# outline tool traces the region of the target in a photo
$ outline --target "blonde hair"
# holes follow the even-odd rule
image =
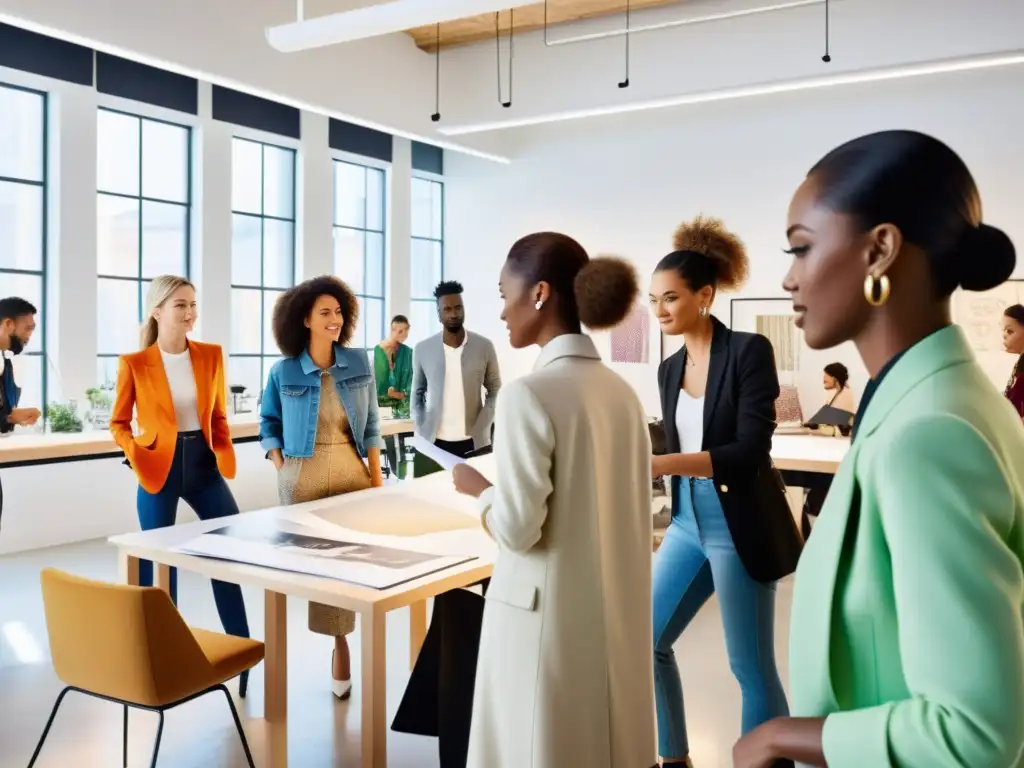
[[[179,289],[183,287],[191,287],[194,291],[195,287],[187,278],[173,275],[163,275],[153,279],[147,294],[145,304],[145,319],[140,331],[140,341],[141,349],[146,349],[156,342],[158,334],[158,325],[154,313]]]

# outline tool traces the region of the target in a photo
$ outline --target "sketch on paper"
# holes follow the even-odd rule
[[[615,327],[611,332],[611,363],[626,363],[645,364],[649,362],[650,358],[649,350],[651,333],[649,312],[643,305],[637,304],[619,326]]]
[[[1006,308],[1015,304],[1024,304],[1024,281],[1012,280],[996,288],[985,292],[977,293],[959,290],[954,294],[953,309],[954,321],[961,325],[972,348],[977,352],[1002,352],[1003,314]]]
[[[757,314],[755,321],[755,331],[769,339],[774,349],[777,367],[780,373],[794,374],[799,368],[800,339],[795,322],[796,318],[793,314],[784,315],[774,314]]]
[[[978,363],[995,386],[1002,390],[1011,374],[1016,358],[1005,352],[1002,339],[1003,329],[1003,314],[1006,308],[1015,304],[1024,304],[1024,280],[1011,280],[996,288],[985,292],[976,293],[959,290],[954,293],[952,302],[953,320],[962,328],[970,346],[974,350]]]

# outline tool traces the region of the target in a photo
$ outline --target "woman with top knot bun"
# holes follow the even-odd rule
[[[672,477],[672,520],[655,558],[653,588],[654,669],[659,749],[664,765],[691,765],[681,682],[672,647],[712,593],[718,596],[730,666],[742,690],[742,732],[789,711],[776,665],[774,639],[776,581],[794,571],[802,542],[769,454],[775,426],[775,402],[780,393],[772,344],[762,335],[730,331],[709,312],[719,291],[737,290],[747,278],[748,258],[742,242],[717,219],[700,217],[677,228],[671,253],[662,258],[652,277],[649,300],[664,333],[684,337],[684,347],[661,364],[659,376],[667,454],[653,457],[653,474]]]
[[[540,347],[533,372],[503,387],[497,406],[494,452],[499,470],[493,484],[466,463],[455,468],[456,489],[477,499],[484,528],[497,543],[498,555],[485,601],[474,696],[468,763],[469,768],[564,768],[568,767],[643,768],[656,764],[650,634],[651,548],[652,539],[650,441],[645,412],[632,387],[602,363],[593,342],[581,328],[606,329],[619,324],[636,304],[639,293],[635,271],[627,262],[608,258],[590,259],[581,245],[566,235],[538,232],[514,243],[500,276],[504,320],[513,348]]]

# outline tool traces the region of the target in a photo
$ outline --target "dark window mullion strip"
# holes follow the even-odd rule
[[[260,243],[260,290],[259,294],[260,308],[260,377],[259,381],[261,385],[264,379],[265,353],[265,346],[264,342],[266,317],[265,306],[265,233],[266,226],[265,211],[265,200],[266,182],[265,177],[266,145],[261,143],[260,160],[260,174],[261,178],[260,189],[261,238]]]
[[[143,121],[141,117],[135,116],[138,123],[139,148],[138,195],[139,214],[138,219],[138,282],[137,286],[139,323],[141,326],[144,310],[144,301],[142,293],[143,255],[144,230],[142,197],[143,191],[143,165],[144,161],[143,130]]]
[[[6,183],[17,184],[27,186],[45,187],[45,181],[39,181],[22,178],[4,176],[0,174],[0,182]],[[45,148],[44,150],[44,157],[45,155]],[[44,161],[44,168],[45,166],[45,159]]]

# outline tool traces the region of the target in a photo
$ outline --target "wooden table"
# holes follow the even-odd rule
[[[778,434],[773,437],[771,456],[776,466],[780,471],[787,486],[795,488],[827,488],[850,447],[850,438],[817,435],[812,432],[807,434]]]
[[[7,437],[0,438],[0,466],[12,467],[114,457],[123,453],[107,430],[92,430],[75,433],[50,433],[42,434],[19,430]],[[229,425],[233,442],[254,442],[259,440],[259,418],[247,415],[229,418]],[[413,433],[413,422],[409,420],[384,419],[380,422],[382,436],[404,435]]]
[[[362,720],[362,768],[385,768],[387,733],[385,616],[391,610],[410,607],[410,666],[415,660],[425,637],[427,624],[426,600],[447,591],[474,584],[490,576],[496,550],[481,528],[478,532],[482,557],[388,589],[378,590],[336,580],[207,558],[172,551],[176,547],[206,531],[225,525],[224,518],[112,537],[110,541],[118,548],[121,579],[130,584],[138,584],[140,559],[153,561],[156,585],[169,591],[171,566],[192,571],[208,577],[265,591],[265,719],[272,723],[285,723],[287,712],[287,645],[286,598],[292,597],[353,610],[359,615],[361,664],[359,679]],[[400,484],[435,506],[451,502],[453,511],[467,512],[466,501],[456,496],[446,473]],[[324,508],[324,501],[290,507],[281,507],[245,513],[298,522],[305,507]],[[374,495],[381,492],[373,489],[336,498],[338,504],[356,504],[360,514],[374,516]],[[484,457],[479,468],[488,474],[489,457]],[[276,768],[284,765],[280,758],[275,763]]]

